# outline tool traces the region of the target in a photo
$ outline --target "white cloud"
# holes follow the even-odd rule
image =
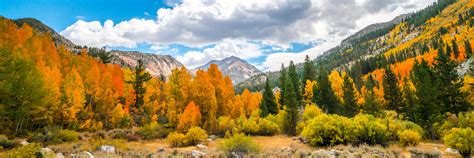
[[[236,39],[224,39],[223,41],[217,44],[213,47],[204,49],[202,52],[196,51],[190,51],[182,55],[177,57],[177,60],[181,62],[189,68],[195,68],[204,64],[211,60],[220,60],[227,57],[231,56],[235,56],[244,59],[251,59],[262,56],[264,54],[260,50],[260,45],[253,43],[240,39],[234,40]]]
[[[133,48],[139,43],[144,42],[154,45],[182,44],[191,47],[200,47],[216,43],[216,48],[211,48],[202,52],[190,52],[178,57],[186,66],[191,67],[209,60],[221,58],[228,54],[236,54],[246,57],[245,52],[234,52],[243,51],[247,49],[225,49],[228,53],[216,52],[223,49],[225,43],[229,46],[235,45],[228,42],[245,41],[258,41],[267,45],[272,45],[284,50],[290,48],[290,42],[307,43],[323,39],[332,42],[329,48],[339,43],[328,39],[342,39],[369,24],[376,22],[388,21],[397,15],[414,11],[430,5],[434,0],[296,0],[185,0],[166,0],[167,4],[174,7],[169,9],[162,8],[158,10],[156,19],[132,19],[115,24],[108,19],[103,25],[97,21],[88,22],[80,20],[65,29],[60,34],[78,44],[98,47],[107,46],[120,46]],[[292,57],[285,58],[283,54],[270,55],[262,66],[270,69],[274,69],[270,62],[280,62],[275,59],[285,60],[289,58],[295,58],[294,54],[283,53]],[[309,54],[317,54],[326,50],[319,49]]]

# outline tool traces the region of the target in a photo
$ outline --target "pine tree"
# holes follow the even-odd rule
[[[354,84],[352,80],[349,75],[350,74],[346,74],[344,77],[343,88],[343,92],[344,94],[343,99],[344,103],[343,114],[348,117],[352,117],[356,115],[358,113],[359,109],[359,108],[356,102],[356,96]]]
[[[387,66],[383,78],[383,84],[384,98],[387,102],[387,108],[390,110],[394,110],[398,112],[399,112],[401,107],[402,107],[402,97],[398,84],[399,83],[397,77],[392,71],[390,67],[391,66]]]
[[[269,84],[269,82],[268,78],[266,79],[265,88],[263,94],[263,98],[261,103],[260,105],[261,115],[262,117],[266,117],[269,114],[277,114],[278,110],[277,104],[276,104],[275,100],[275,96]]]
[[[328,76],[328,72],[324,68],[320,68],[319,73],[317,79],[317,84],[314,85],[313,90],[313,95],[314,95],[313,99],[316,104],[317,105],[327,113],[331,113],[333,114],[339,111],[339,104],[333,90],[332,90],[330,82]]]
[[[468,59],[471,57],[473,52],[472,49],[470,42],[467,40],[464,42],[465,47],[466,57]]]
[[[452,46],[455,59],[456,58],[458,58],[459,54],[460,54],[458,46],[455,40],[452,40]]]
[[[438,105],[439,90],[435,75],[428,65],[426,61],[422,60],[421,63],[416,62],[413,68],[413,76],[412,80],[416,89],[415,94],[418,99],[415,108],[415,116],[418,117],[414,119],[416,123],[427,129],[431,139],[436,139],[436,134],[433,125],[439,118],[441,109]]]
[[[285,89],[287,77],[288,74],[287,73],[284,65],[282,62],[281,69],[279,78],[280,88],[279,86],[280,90],[280,97],[281,95],[279,102],[280,105],[283,105],[284,104],[283,100],[283,96],[284,96],[286,90]]]
[[[284,125],[286,134],[292,136],[296,135],[296,127],[298,119],[299,112],[298,111],[298,103],[292,80],[288,77],[285,83],[286,83],[285,89],[287,90],[284,96],[283,95],[285,108],[286,113],[285,117],[285,121]]]
[[[297,102],[297,106],[301,106],[300,103],[300,102],[302,99],[301,86],[300,81],[298,75],[296,71],[296,66],[295,66],[293,61],[290,61],[290,64],[288,68],[288,77],[292,83],[294,87],[293,88],[294,92],[296,95]]]
[[[303,81],[303,86],[301,87],[306,87],[306,82],[307,80],[311,81],[315,81],[315,69],[313,61],[312,62],[307,54],[305,58],[303,78],[302,83]]]
[[[375,82],[371,75],[369,75],[365,84],[367,91],[365,95],[364,96],[364,102],[363,109],[364,113],[372,115],[376,117],[380,116],[382,113],[381,105],[377,100],[374,91],[373,92],[374,82]]]
[[[443,112],[451,112],[457,114],[457,113],[466,111],[470,108],[465,98],[466,94],[460,91],[460,88],[464,85],[462,79],[458,75],[456,71],[456,65],[449,57],[450,48],[451,47],[447,46],[446,51],[448,53],[444,54],[441,50],[435,59],[434,72],[437,79],[437,83],[439,84],[440,100],[443,108]]]
[[[135,101],[133,105],[134,110],[131,110],[132,114],[137,114],[138,111],[144,103],[144,95],[146,92],[146,88],[144,87],[144,83],[150,80],[153,77],[144,69],[146,69],[144,65],[142,60],[138,60],[138,64],[137,65],[134,69],[134,76],[132,81],[128,81],[129,84],[130,82],[133,86],[134,91],[135,95]]]
[[[411,86],[408,80],[408,78],[405,78],[404,81],[402,92],[403,96],[403,100],[404,104],[403,108],[401,110],[403,115],[409,118],[407,119],[413,122],[415,122],[416,118],[415,110],[416,112],[415,106],[416,102],[416,98],[414,90],[411,89]]]

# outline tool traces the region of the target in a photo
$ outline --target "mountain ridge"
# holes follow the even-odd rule
[[[251,77],[261,73],[261,71],[259,70],[254,66],[250,64],[246,61],[237,57],[233,56],[232,56],[219,60],[212,60],[203,65],[191,70],[194,74],[197,70],[204,70],[210,67],[211,64],[216,64],[223,74],[224,75],[230,76],[232,80],[234,85]]]

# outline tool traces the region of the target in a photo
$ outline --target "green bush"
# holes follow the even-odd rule
[[[278,134],[280,131],[280,127],[275,123],[265,118],[264,119],[260,119],[259,122],[258,127],[259,125],[259,135],[272,136]]]
[[[35,143],[31,143],[31,144],[23,146],[20,146],[7,151],[3,153],[0,153],[0,157],[36,157],[36,153],[41,149],[41,146],[39,144]]]
[[[186,144],[187,146],[192,145],[196,145],[201,142],[201,141],[206,139],[208,136],[205,130],[202,129],[198,127],[193,127],[189,129],[185,136],[186,138]]]
[[[453,114],[448,115],[447,119],[441,125],[438,130],[441,135],[444,135],[453,128],[468,128],[474,129],[474,111],[470,111],[472,112],[462,113],[461,113],[457,116]]]
[[[245,133],[248,134],[254,135],[258,135],[259,129],[260,131],[259,126],[256,120],[254,119],[244,119],[244,120],[241,126],[240,125],[240,130]]]
[[[460,154],[465,157],[469,157],[473,151],[474,149],[474,131],[469,127],[467,128],[454,128],[447,132],[443,139],[445,144],[446,145],[459,151]]]
[[[166,137],[170,131],[170,130],[160,125],[156,122],[152,122],[148,124],[139,128],[140,129],[136,132],[144,139],[149,140],[153,139],[162,138]]]
[[[166,141],[173,147],[179,147],[186,146],[186,144],[185,139],[186,141],[185,135],[180,133],[174,132],[171,133],[167,136]]]
[[[233,152],[240,153],[245,153],[243,154],[252,153],[258,153],[260,150],[260,146],[254,142],[252,141],[250,137],[246,136],[242,133],[240,134],[236,134],[229,138],[225,140],[224,141],[223,143],[219,145],[219,149],[220,149],[229,154]]]
[[[43,143],[48,145],[49,144],[57,144],[67,142],[74,142],[79,140],[79,135],[77,132],[69,130],[53,130],[45,134],[35,134],[29,137],[28,140],[29,141]]]
[[[54,139],[59,141],[57,142],[73,142],[78,141],[79,137],[79,134],[77,132],[69,130],[59,130],[57,134],[53,137],[55,137]]]
[[[316,117],[309,121],[306,126],[301,133],[301,136],[308,139],[310,144],[313,146],[327,146],[331,145],[344,144],[349,142],[352,140],[353,132],[353,126],[351,120],[347,118],[341,116],[335,115],[329,115],[323,114]]]
[[[353,142],[356,144],[364,144],[373,145],[378,144],[385,145],[386,142],[389,135],[386,124],[383,120],[375,118],[374,116],[370,115],[369,115],[362,114],[358,115],[353,118],[354,132],[354,138]]]
[[[18,144],[11,140],[3,139],[5,140],[0,140],[0,147],[1,147],[0,149],[8,149],[6,150],[14,148],[18,146]]]
[[[405,146],[415,146],[420,142],[422,137],[421,137],[420,133],[417,132],[413,130],[409,129],[405,130],[404,130],[398,133],[399,140],[402,145]]]

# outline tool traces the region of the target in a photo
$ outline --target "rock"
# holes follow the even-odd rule
[[[41,147],[40,152],[44,153],[48,153],[53,152],[52,149],[48,148],[42,148]]]
[[[53,157],[55,154],[50,148],[41,148],[39,152],[36,153],[36,157],[39,158]]]
[[[201,150],[207,149],[207,146],[206,146],[202,144],[198,144],[196,147]]]
[[[58,153],[58,155],[57,153],[55,157],[58,158],[64,158],[64,155],[62,153]]]
[[[20,144],[23,146],[29,145],[31,143],[27,142],[29,141],[24,140],[20,141]]]
[[[115,153],[115,147],[107,145],[103,145],[105,146],[101,146],[100,145],[99,150],[106,153]]]
[[[94,156],[91,152],[85,151],[82,152],[74,156],[77,158],[94,158]]]
[[[209,139],[214,140],[218,139],[217,138],[217,136],[215,135],[211,135],[210,134]]]
[[[445,151],[452,154],[456,154],[459,153],[458,150],[450,148],[447,148]]]
[[[193,157],[197,157],[206,155],[206,153],[196,150],[192,150],[191,154]]]
[[[165,151],[165,148],[160,147],[157,149],[158,150],[156,151],[160,153]]]

